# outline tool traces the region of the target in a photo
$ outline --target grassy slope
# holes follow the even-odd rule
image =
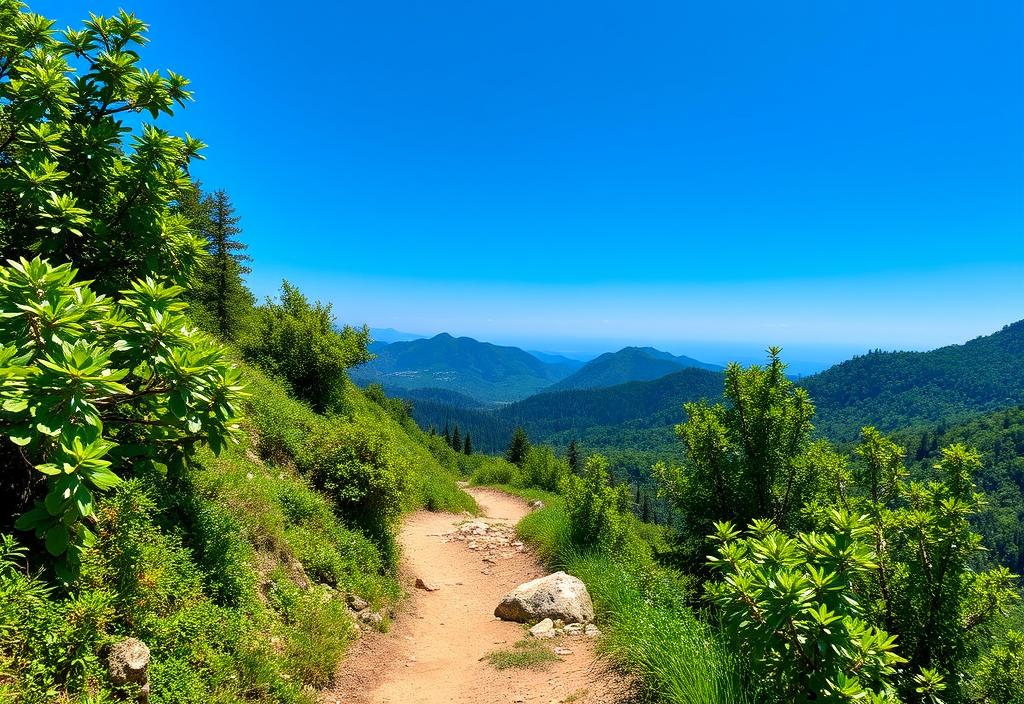
[[[129,635],[141,638],[152,648],[151,700],[154,704],[224,702],[312,702],[315,687],[326,686],[356,629],[345,607],[345,596],[356,593],[382,612],[400,596],[400,588],[377,545],[338,516],[330,499],[311,488],[301,472],[306,449],[337,423],[371,424],[389,437],[410,470],[402,509],[476,510],[472,499],[457,487],[455,474],[443,466],[428,447],[430,440],[409,421],[395,418],[352,385],[346,389],[347,418],[323,418],[289,397],[281,386],[255,369],[247,368],[246,438],[217,456],[201,450],[192,471],[176,480],[149,474],[131,480],[102,500],[98,528],[101,543],[89,554],[74,593],[48,588],[49,576],[31,577],[48,560],[29,555],[32,572],[25,574],[24,558],[0,547],[0,701],[24,704],[39,702],[107,702],[115,694],[102,662],[106,646]]]

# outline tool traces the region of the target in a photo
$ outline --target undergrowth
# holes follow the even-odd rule
[[[394,539],[400,513],[421,508],[476,512],[475,502],[457,487],[457,463],[443,464],[429,447],[426,434],[346,382],[340,412],[324,417],[289,396],[284,385],[247,366],[246,437],[217,456],[202,449],[189,469],[174,478],[141,471],[103,499],[97,513],[98,544],[86,553],[80,579],[70,591],[52,585],[45,559],[19,546],[15,537],[3,536],[0,545],[0,701],[16,704],[99,704],[119,696],[106,674],[105,650],[127,635],[142,639],[151,649],[150,682],[152,704],[226,704],[239,701],[302,704],[314,702],[316,689],[328,685],[357,628],[346,607],[346,596],[356,594],[385,616],[402,593],[393,569],[398,557]]]

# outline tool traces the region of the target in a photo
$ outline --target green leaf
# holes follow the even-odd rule
[[[47,550],[51,555],[58,556],[62,554],[67,550],[69,539],[68,529],[62,525],[55,525],[46,532],[45,545]]]
[[[24,425],[22,426],[15,426],[9,430],[8,435],[11,441],[18,446],[26,446],[31,443],[34,437],[34,434],[29,426]]]
[[[3,406],[3,410],[14,413],[20,413],[28,408],[28,400],[21,398],[12,398],[4,401]]]
[[[110,489],[123,481],[107,467],[83,467],[80,470],[80,474],[92,485],[101,491]]]

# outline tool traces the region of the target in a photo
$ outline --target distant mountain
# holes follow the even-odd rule
[[[859,356],[804,379],[800,382],[808,391],[818,410],[815,423],[819,430],[834,440],[843,441],[855,439],[863,425],[874,425],[883,431],[962,417],[968,414],[1005,408],[1024,401],[1024,321],[1018,321],[991,335],[980,337],[960,345],[953,345],[926,352],[874,352]]]
[[[550,387],[549,391],[558,391],[578,389],[589,389],[613,386],[634,381],[647,381],[656,379],[686,368],[694,368],[720,372],[723,367],[706,363],[684,356],[676,356],[669,353],[649,347],[626,347],[616,352],[603,354],[582,366],[578,371]]]
[[[528,350],[527,352],[542,361],[549,364],[562,365],[573,368],[575,370],[580,368],[587,363],[582,360],[566,357],[562,355],[537,351]]]
[[[494,345],[466,337],[455,337],[443,332],[435,337],[372,346],[377,358],[351,371],[352,379],[358,384],[379,383],[392,390],[432,388],[451,390],[491,404],[512,402],[526,397],[558,381],[571,373],[572,369],[564,365],[548,364],[518,348]]]
[[[370,327],[370,333],[371,339],[378,343],[390,343],[402,341],[409,341],[426,338],[426,335],[405,332],[397,330],[393,328],[374,328]]]

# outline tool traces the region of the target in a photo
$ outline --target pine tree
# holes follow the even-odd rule
[[[645,523],[651,523],[651,507],[649,495],[645,493],[643,496],[643,500],[641,506],[641,521]]]
[[[581,461],[581,457],[576,440],[575,439],[570,442],[567,453],[567,459],[571,473],[575,475],[579,475],[582,467]]]
[[[522,466],[526,459],[530,449],[530,442],[526,433],[522,427],[517,427],[506,451],[506,460],[518,466]]]
[[[460,432],[458,425],[455,425],[452,435],[451,442],[451,447],[458,452],[462,452],[462,440]]]
[[[465,455],[473,455],[473,448],[470,434],[467,432],[465,437],[464,442],[463,450]]]
[[[452,439],[449,426],[446,421],[443,433],[443,437],[446,442],[450,447],[452,443]]]
[[[226,192],[220,189],[212,194],[204,194],[199,183],[184,191],[179,200],[179,211],[187,217],[196,233],[206,241],[209,256],[201,266],[188,293],[193,316],[199,325],[219,334],[223,339],[237,339],[255,302],[241,277],[252,270],[246,265],[252,258],[244,252],[248,247],[238,239],[242,229],[238,227],[239,220]]]

